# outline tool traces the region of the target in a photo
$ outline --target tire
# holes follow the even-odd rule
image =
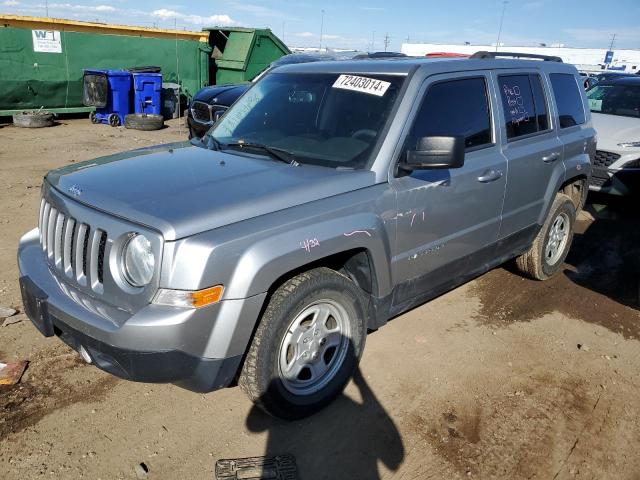
[[[321,410],[339,395],[357,368],[365,344],[366,334],[366,299],[360,288],[349,279],[333,270],[323,267],[299,274],[286,282],[273,293],[261,319],[246,357],[238,383],[252,401],[270,415],[289,420],[305,418]],[[324,313],[331,312],[324,322],[315,321]],[[293,374],[304,361],[307,365],[297,374]],[[336,342],[340,342],[338,346],[332,347]],[[292,369],[286,374],[290,364]]]
[[[529,250],[516,259],[516,265],[521,272],[534,279],[541,280],[549,279],[560,270],[571,246],[576,215],[575,205],[571,198],[565,194],[558,193],[555,198],[544,224]],[[562,223],[564,227],[564,235],[561,235],[558,228]],[[554,249],[550,242],[556,242],[558,247]]]
[[[16,127],[27,128],[38,128],[49,127],[53,125],[53,120],[54,114],[47,112],[35,112],[37,111],[29,112],[24,112],[13,115],[13,123]]]
[[[97,117],[97,115],[95,111],[91,111],[93,112],[90,112],[89,118],[92,124],[97,124],[99,121]]]
[[[129,114],[125,116],[125,128],[147,131],[159,130],[164,127],[164,118],[162,115],[150,114]]]

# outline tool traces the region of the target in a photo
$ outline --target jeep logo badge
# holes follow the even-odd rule
[[[68,192],[72,195],[77,197],[81,195],[82,193],[82,189],[76,185],[75,184],[68,188]]]

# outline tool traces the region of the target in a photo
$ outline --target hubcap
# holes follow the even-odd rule
[[[349,347],[350,327],[346,310],[336,302],[327,299],[318,301],[304,308],[292,321],[281,344],[279,354],[279,373],[281,381],[287,390],[298,395],[309,395],[323,388],[335,375],[342,365]]]
[[[545,250],[545,259],[548,265],[553,265],[559,260],[563,253],[568,240],[569,226],[570,224],[569,219],[566,213],[562,213],[557,216],[552,225],[549,232],[547,243]]]

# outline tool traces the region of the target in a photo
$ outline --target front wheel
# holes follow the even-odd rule
[[[515,260],[520,271],[534,279],[545,280],[556,274],[561,268],[570,248],[573,237],[573,231],[576,215],[576,206],[570,197],[558,192],[544,224],[529,250]]]
[[[355,371],[364,347],[366,334],[366,301],[360,288],[349,279],[335,271],[327,268],[317,268],[293,277],[274,292],[263,315],[246,358],[239,382],[241,387],[255,403],[272,416],[288,419],[300,419],[317,412],[339,395]]]

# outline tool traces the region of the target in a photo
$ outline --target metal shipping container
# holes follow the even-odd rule
[[[209,83],[209,66],[212,50],[208,43],[209,32],[195,32],[115,25],[58,19],[0,15],[0,115],[9,115],[23,110],[43,107],[48,110],[60,113],[91,111],[91,107],[82,106],[83,87],[82,82],[84,69],[123,69],[139,66],[153,65],[161,67],[163,81],[181,84],[181,93],[189,97]]]

